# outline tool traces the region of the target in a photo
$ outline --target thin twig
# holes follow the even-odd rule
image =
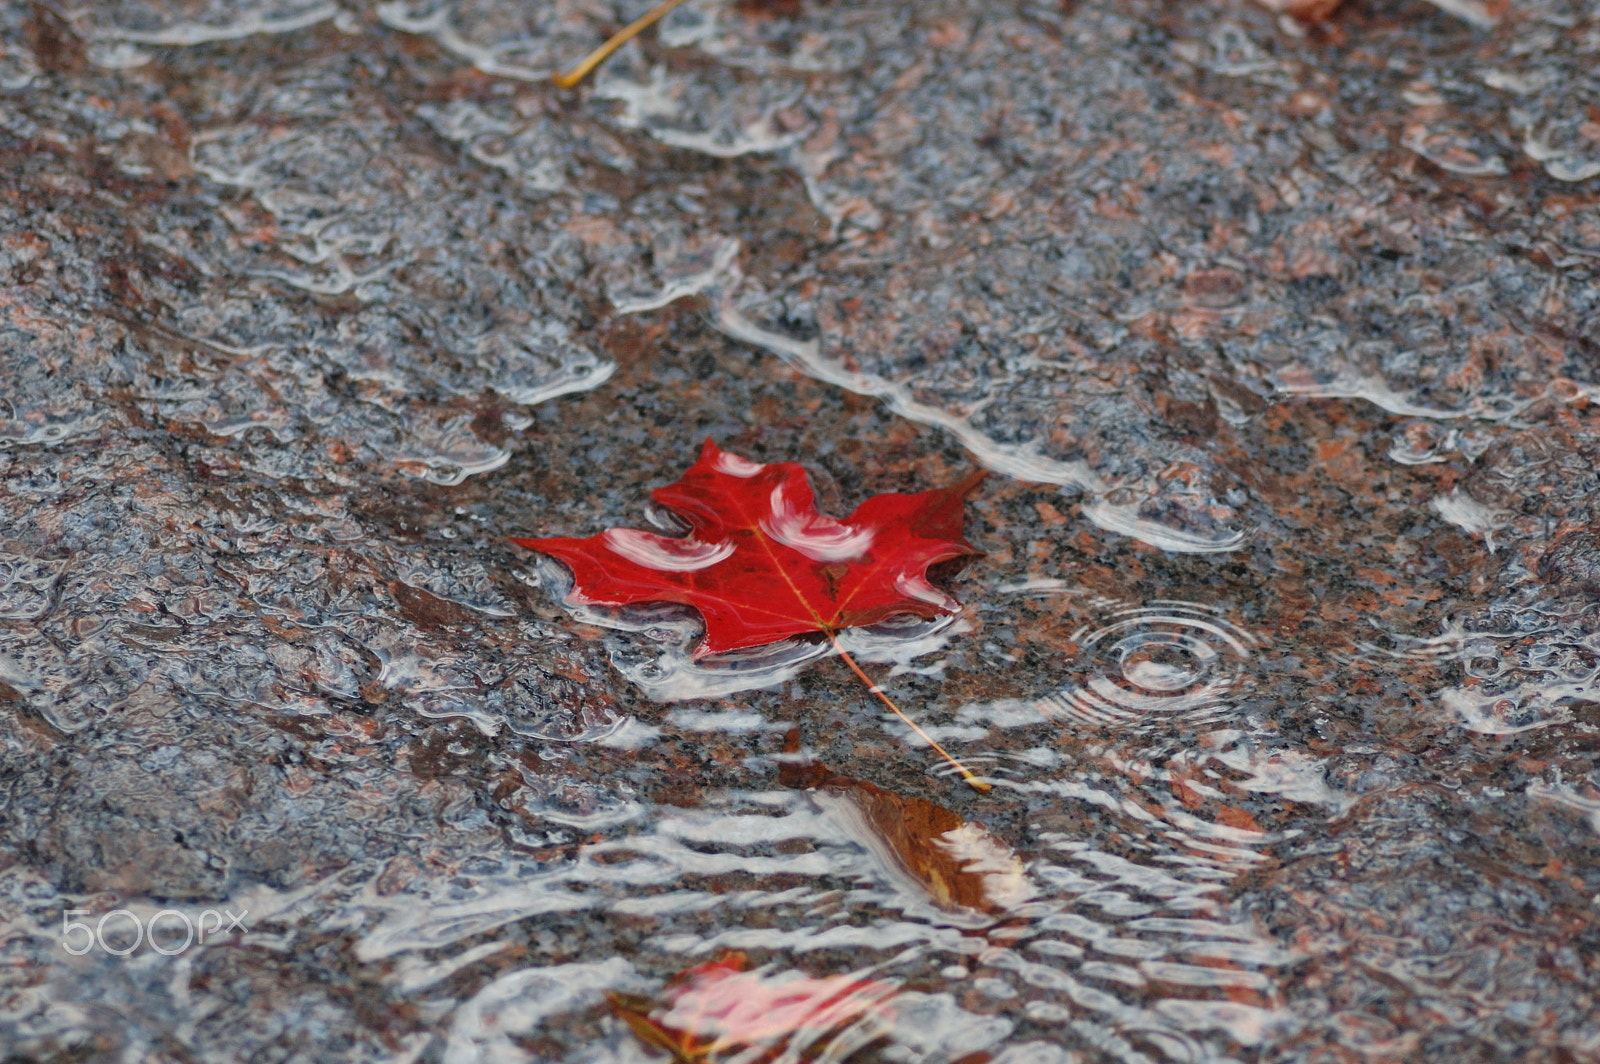
[[[666,0],[613,36],[568,72],[553,75],[554,84],[563,89],[573,88],[583,80],[591,71],[628,41],[681,4],[685,0]]]
[[[867,675],[840,643],[835,633],[829,630],[827,634],[834,648],[857,677],[892,711],[957,770],[968,784],[981,793],[989,793],[992,789],[991,785],[979,779],[958,760],[949,753],[896,705]]]

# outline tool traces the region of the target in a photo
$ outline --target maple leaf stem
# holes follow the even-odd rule
[[[567,89],[575,87],[596,67],[627,42],[681,4],[685,0],[665,0],[607,40],[568,72],[553,75],[552,80],[558,88]]]
[[[991,785],[979,779],[957,759],[948,752],[895,704],[869,677],[840,643],[834,630],[824,629],[834,648],[846,664],[867,687],[875,695],[922,739],[956,769],[967,783],[981,793],[989,793],[992,789]]]

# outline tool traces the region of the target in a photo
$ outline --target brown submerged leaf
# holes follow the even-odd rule
[[[789,757],[779,771],[783,785],[809,790],[818,806],[857,839],[892,873],[929,897],[939,907],[950,911],[968,910],[991,915],[1003,913],[1030,899],[1035,891],[1016,853],[981,826],[930,800],[895,793],[864,780],[835,774],[820,762],[799,762],[799,730],[793,728],[785,738],[785,752]]]

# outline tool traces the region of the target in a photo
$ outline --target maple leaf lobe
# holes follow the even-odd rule
[[[981,553],[963,538],[964,497],[983,475],[981,471],[952,486],[915,494],[884,493],[867,499],[844,521],[818,512],[805,470],[795,462],[759,464],[722,450],[708,438],[696,463],[676,482],[653,491],[654,500],[690,525],[686,536],[677,537],[619,527],[586,538],[513,538],[513,542],[559,559],[573,571],[575,603],[612,606],[665,601],[692,606],[704,616],[706,631],[694,657],[758,646],[799,635],[873,624],[902,612],[932,617],[957,610],[960,605],[928,583],[927,570],[933,564]]]

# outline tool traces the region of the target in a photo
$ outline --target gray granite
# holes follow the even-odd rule
[[[1600,945],[1600,476],[1600,14],[1584,3],[1347,3],[1313,26],[1254,5],[690,0],[571,92],[547,81],[648,3],[494,0],[128,0],[80,5],[0,0],[0,1051],[4,1060],[633,1061],[655,1058],[605,996],[670,997],[675,973],[740,950],[756,972],[737,985],[831,987],[841,975],[893,986],[883,1010],[779,1034],[741,1059],[817,1054],[884,1061],[1600,1061]],[[968,536],[986,555],[944,579],[962,615],[851,635],[867,670],[994,790],[972,792],[815,643],[695,664],[692,614],[571,608],[563,571],[504,540],[647,523],[650,489],[677,479],[708,436],[753,461],[802,461],[827,512],[993,470],[968,502]],[[966,823],[931,849],[915,825]],[[163,909],[160,937],[117,955]],[[210,932],[179,949],[184,919]]]

